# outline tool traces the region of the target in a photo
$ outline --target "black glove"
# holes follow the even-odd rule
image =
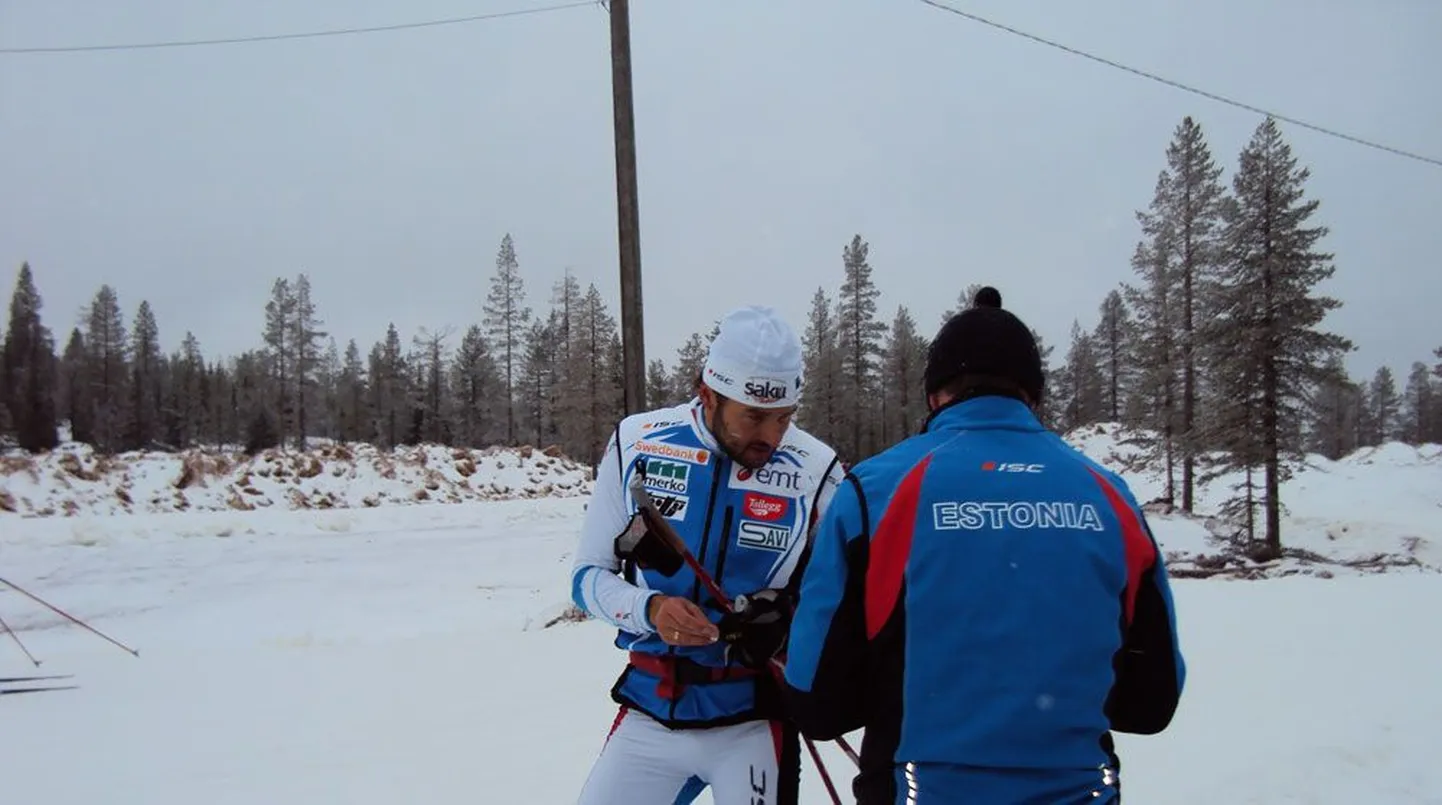
[[[721,640],[727,642],[726,655],[728,662],[735,661],[748,668],[759,669],[765,668],[768,662],[782,652],[788,640],[792,609],[790,598],[783,589],[767,588],[739,600],[734,612],[724,615],[718,624]]]
[[[623,560],[630,559],[643,569],[654,569],[669,578],[679,571],[684,563],[682,556],[659,536],[650,531],[641,512],[633,515],[627,527],[614,541],[614,550],[617,556]]]

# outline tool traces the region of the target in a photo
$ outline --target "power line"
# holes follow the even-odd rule
[[[1442,159],[1421,155],[1364,139],[1284,115],[1197,88],[1070,47],[1066,45],[1034,35],[933,0],[918,0],[923,4],[1026,39],[1205,98],[1279,120],[1326,135],[1421,162],[1442,166]]]
[[[336,29],[291,33],[214,39],[166,41],[141,43],[10,48],[0,48],[0,55],[21,55],[135,50],[237,44],[386,32],[462,24],[553,12],[596,5],[596,0],[579,0],[581,1],[548,6],[467,16],[379,26]]]

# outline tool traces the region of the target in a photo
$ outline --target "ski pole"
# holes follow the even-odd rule
[[[0,583],[10,587],[36,602],[56,613],[137,657],[140,656],[137,651],[101,632],[83,621],[51,604],[4,578],[0,578]]]
[[[21,640],[18,635],[5,621],[2,616],[0,619],[0,628],[9,634],[19,648],[33,664],[38,668],[42,662],[35,658]]]
[[[642,477],[638,474],[632,477],[629,487],[633,497],[649,526],[655,530],[683,559],[724,612],[729,614],[735,611],[731,602],[681,539],[660,514],[642,483]],[[841,805],[841,799],[813,741],[809,737],[801,736],[835,805]],[[768,667],[777,683],[784,688],[783,666],[773,658]],[[859,758],[843,738],[838,737],[837,742],[859,767]]]

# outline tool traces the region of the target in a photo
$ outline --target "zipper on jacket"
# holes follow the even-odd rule
[[[724,572],[724,566],[728,547],[731,541],[731,533],[733,525],[734,508],[728,504],[725,510],[721,535],[721,542],[718,554],[714,579],[718,588],[724,589],[722,583]]]
[[[706,556],[716,500],[720,485],[722,466],[724,462],[721,457],[717,456],[712,478],[701,542],[696,558],[698,563],[702,568],[706,568]],[[694,580],[691,600],[701,607],[701,582],[699,576]]]
[[[717,456],[709,495],[701,542],[696,558],[699,565],[705,569],[705,557],[709,539],[709,535],[716,498],[720,485],[722,464],[723,460]],[[698,575],[693,583],[690,599],[700,607],[700,578]],[[675,721],[676,711],[680,698],[679,696],[669,702],[669,720]],[[668,646],[668,654],[675,658],[676,652],[676,646]]]

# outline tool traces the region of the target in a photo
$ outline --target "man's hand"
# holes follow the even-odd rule
[[[683,556],[648,528],[644,516],[640,513],[633,515],[626,528],[614,541],[614,550],[618,558],[634,560],[641,569],[655,569],[663,575],[670,577],[680,570],[684,563]]]
[[[729,659],[734,659],[744,666],[756,669],[762,668],[785,647],[789,634],[791,602],[783,590],[768,588],[747,597],[745,605],[736,612],[723,617],[719,625],[722,639],[729,643],[727,654]]]
[[[656,595],[648,602],[648,616],[662,640],[673,646],[702,646],[717,642],[719,635],[717,627],[709,621],[700,608],[688,599],[674,596]]]

